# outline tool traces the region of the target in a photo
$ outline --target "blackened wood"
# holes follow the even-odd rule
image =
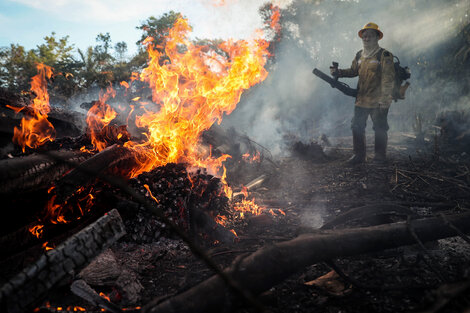
[[[93,258],[120,238],[125,234],[124,226],[121,218],[118,212],[114,209],[64,242],[56,248],[47,252],[37,260],[38,261],[23,270],[11,279],[0,288],[0,311],[9,313],[24,312],[30,310],[47,294],[49,290],[69,280],[73,274],[78,272],[91,262]]]
[[[112,174],[120,174],[123,176],[129,173],[135,161],[133,154],[130,150],[121,146],[115,144],[94,155],[75,168],[57,182],[57,190],[58,200],[63,201],[67,200],[72,195],[76,192],[78,188],[87,186],[90,184],[101,174],[123,163],[128,163],[128,170],[123,169],[122,173],[114,172]]]
[[[63,175],[72,168],[72,163],[80,163],[86,160],[91,155],[81,152],[60,150],[48,153],[54,157],[46,155],[38,154],[34,154],[22,157],[18,157],[10,159],[5,159],[0,161],[0,177],[2,177],[0,184],[0,194],[4,194],[13,193],[18,194],[33,190],[46,189],[51,186],[54,181]],[[67,162],[58,162],[57,159],[67,160]]]
[[[90,286],[83,280],[75,280],[71,285],[71,291],[76,295],[84,299],[93,305],[98,306],[113,313],[118,313],[122,312],[120,308],[106,299],[102,297]]]
[[[347,211],[337,216],[330,221],[326,222],[320,229],[331,229],[337,226],[356,221],[362,222],[366,222],[368,227],[369,226],[380,224],[383,218],[387,218],[399,216],[404,217],[403,220],[410,216],[417,219],[418,215],[410,209],[410,208],[394,204],[377,204],[375,205],[368,205],[355,208]]]
[[[379,251],[385,249],[414,244],[415,242],[406,222],[397,223],[368,227],[321,231],[315,234],[305,234],[286,242],[272,244],[268,247],[263,248],[234,264],[225,271],[243,288],[257,295],[279,283],[293,274],[312,264],[331,259]],[[234,294],[227,287],[219,276],[215,275],[196,286],[182,293],[159,304],[152,302],[143,307],[143,312],[160,313],[176,312],[180,313],[189,312],[219,312],[231,307],[236,301]],[[458,235],[455,231],[445,224],[441,217],[412,220],[413,229],[422,242],[430,241]],[[463,231],[470,232],[470,212],[446,217],[450,222]]]
[[[216,240],[221,241],[219,242],[230,244],[234,242],[236,238],[236,236],[226,228],[219,224],[215,222],[213,218],[209,215],[201,210],[195,207],[191,207],[190,211],[191,219],[191,226],[193,230],[199,233],[203,233],[207,234],[210,239],[215,241]]]

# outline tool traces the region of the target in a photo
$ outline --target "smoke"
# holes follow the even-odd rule
[[[316,140],[324,133],[329,137],[349,135],[354,103],[354,99],[344,95],[311,73],[315,67],[328,74],[331,61],[338,61],[341,69],[349,67],[357,52],[363,47],[357,31],[370,21],[376,22],[384,33],[384,38],[378,43],[398,57],[402,65],[411,67],[411,85],[404,100],[392,103],[389,115],[391,131],[412,131],[412,120],[416,114],[427,116],[429,123],[443,109],[463,108],[469,109],[469,95],[462,91],[462,82],[435,75],[445,70],[444,56],[455,55],[455,48],[448,43],[455,42],[460,29],[469,23],[470,0],[432,1],[419,0],[401,1],[377,1],[371,0],[339,1],[295,1],[282,13],[283,39],[277,44],[274,64],[266,81],[246,93],[235,111],[221,122],[223,127],[233,127],[269,149],[274,154],[282,155],[285,151],[285,137],[296,138],[305,142]],[[341,80],[353,87],[357,84],[357,78]]]

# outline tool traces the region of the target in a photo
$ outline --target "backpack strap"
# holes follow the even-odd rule
[[[380,64],[382,56],[383,55],[385,50],[384,48],[380,48],[377,54],[377,60],[379,63]]]
[[[364,50],[359,50],[361,51],[358,51],[355,58],[356,62],[358,62],[362,54],[362,51]]]

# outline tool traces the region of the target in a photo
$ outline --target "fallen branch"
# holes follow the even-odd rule
[[[360,228],[354,228],[332,231],[322,231],[316,234],[304,234],[292,240],[275,244],[257,251],[225,270],[236,282],[246,290],[256,295],[281,282],[291,275],[314,263],[341,257],[345,257],[378,251],[417,243],[410,233],[408,222],[400,222],[391,224]],[[178,295],[159,304],[158,301],[152,301],[143,308],[143,312],[160,313],[179,312],[219,312],[232,306],[236,299],[234,295],[219,276],[215,275],[196,286]],[[416,236],[423,242],[436,240],[457,235],[456,231],[445,224],[441,217],[414,220],[411,222]],[[470,232],[470,213],[447,216],[447,220],[459,229]]]

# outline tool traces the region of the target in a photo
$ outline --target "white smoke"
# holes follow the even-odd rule
[[[458,86],[436,78],[431,85],[424,85],[423,81],[430,81],[425,65],[427,57],[437,59],[437,47],[458,34],[460,25],[467,21],[470,0],[434,1],[419,0],[409,1],[386,1],[360,0],[352,1],[297,1],[289,8],[298,7],[297,11],[289,11],[293,16],[283,30],[285,40],[278,44],[275,68],[271,70],[267,80],[247,93],[235,111],[222,122],[222,126],[234,127],[259,143],[267,147],[274,153],[283,151],[283,136],[294,134],[304,141],[314,140],[324,132],[327,136],[349,135],[350,131],[349,126],[353,111],[354,99],[343,95],[312,74],[312,70],[316,67],[328,74],[331,61],[337,61],[342,68],[349,67],[358,50],[362,49],[362,44],[357,34],[358,30],[368,22],[376,22],[384,33],[384,38],[378,43],[400,58],[401,64],[409,66],[412,72],[411,86],[405,99],[391,105],[389,120],[392,129],[412,128],[408,118],[424,110],[433,113],[444,107],[455,106],[468,108],[469,104],[468,98],[459,94]],[[341,79],[352,87],[356,86],[357,78]],[[296,47],[294,41],[300,48]]]

